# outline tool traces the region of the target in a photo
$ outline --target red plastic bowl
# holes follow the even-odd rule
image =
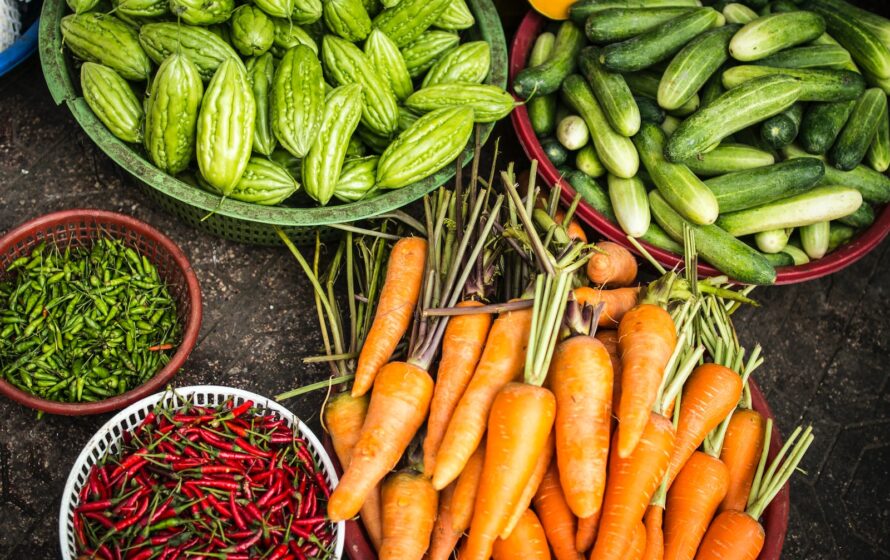
[[[0,239],[0,278],[8,266],[17,258],[28,255],[35,246],[44,240],[58,243],[86,245],[100,233],[117,238],[147,257],[167,284],[177,304],[178,317],[182,328],[182,341],[168,364],[145,383],[122,394],[100,401],[85,403],[67,403],[43,399],[25,392],[0,378],[0,393],[23,405],[49,413],[69,416],[98,414],[121,409],[147,396],[162,390],[181,367],[196,344],[202,317],[202,305],[199,284],[190,264],[181,249],[162,233],[144,222],[122,214],[99,210],[77,209],[53,213],[32,220],[10,231]]]
[[[791,284],[818,278],[845,268],[858,260],[877,246],[890,233],[890,204],[881,209],[874,223],[850,242],[822,258],[803,265],[777,268],[776,284]],[[561,185],[561,198],[564,204],[569,204],[577,194],[567,181],[561,181],[559,172],[546,156],[532,128],[525,105],[520,105],[512,111],[511,118],[518,138],[529,158],[538,160],[538,175],[551,187],[557,184]],[[509,70],[511,83],[518,72],[525,68],[527,60],[536,38],[543,30],[548,20],[534,11],[529,11],[519,26],[511,48]],[[582,201],[575,212],[581,220],[609,239],[623,245],[636,252],[619,225],[611,221],[588,204]],[[682,263],[682,256],[641,242],[657,261],[668,269]],[[712,276],[723,274],[712,266],[703,263],[699,265],[699,275]]]
[[[779,560],[787,531],[790,499],[788,483],[780,491],[765,511],[762,520],[765,531],[765,543],[758,560]],[[367,537],[363,527],[358,520],[346,521],[345,550],[351,560],[377,560],[376,552]],[[773,414],[760,390],[752,379],[749,383],[753,407],[766,418],[774,419]],[[323,436],[323,444],[333,463],[338,476],[342,476],[342,469],[333,448],[329,435],[325,432]],[[773,460],[783,443],[774,422],[768,458]]]

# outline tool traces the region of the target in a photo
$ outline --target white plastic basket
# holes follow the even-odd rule
[[[311,430],[291,412],[273,400],[251,392],[233,388],[209,386],[191,386],[163,392],[145,398],[127,407],[112,418],[91,438],[78,457],[69,475],[64,491],[60,510],[59,531],[62,560],[73,560],[77,559],[73,522],[74,510],[79,502],[79,494],[92,466],[108,453],[112,453],[118,449],[125,433],[134,429],[146,416],[155,404],[163,402],[170,406],[187,399],[200,406],[223,404],[231,398],[236,406],[247,400],[253,401],[256,407],[265,409],[283,419],[292,427],[296,426],[298,431],[306,440],[313,456],[320,464],[325,477],[331,488],[337,487],[338,479],[330,459],[320,442]],[[344,522],[336,523],[334,534],[334,559],[340,560],[343,554],[345,534]]]

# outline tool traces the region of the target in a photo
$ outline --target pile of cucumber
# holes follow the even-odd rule
[[[890,202],[890,123],[886,99],[890,88],[890,20],[839,0],[751,0],[704,2],[693,0],[580,0],[570,7],[570,21],[552,23],[536,40],[525,69],[515,76],[514,92],[527,100],[528,116],[548,158],[586,201],[632,236],[680,254],[685,224],[692,228],[701,257],[730,277],[746,283],[767,284],[775,282],[776,267],[802,264],[824,257],[875,221],[875,206]]]

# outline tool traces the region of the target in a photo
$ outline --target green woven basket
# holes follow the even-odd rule
[[[213,234],[240,242],[268,245],[280,243],[273,226],[281,226],[297,242],[311,241],[321,226],[361,220],[405,206],[447,182],[455,174],[455,166],[450,165],[429,178],[401,189],[387,192],[371,200],[326,207],[302,208],[268,207],[231,200],[220,203],[220,198],[163,173],[147,160],[143,150],[124,143],[113,136],[92,112],[81,95],[77,73],[69,52],[62,47],[60,20],[67,11],[65,0],[45,0],[40,20],[39,47],[43,71],[50,91],[57,105],[65,103],[86,133],[109,157],[135,177],[152,199],[184,222]],[[491,0],[467,0],[476,18],[476,25],[464,32],[465,40],[485,40],[490,44],[492,63],[488,82],[505,88],[507,79],[507,48],[499,16]],[[482,140],[486,141],[493,128],[492,123],[481,126]],[[468,146],[462,157],[464,165],[472,158],[472,146]]]

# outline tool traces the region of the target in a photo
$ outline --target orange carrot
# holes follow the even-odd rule
[[[391,362],[381,368],[374,385],[366,418],[359,439],[354,448],[349,466],[328,501],[328,514],[331,520],[336,522],[348,519],[356,515],[372,490],[397,463],[425,419],[432,395],[433,382],[428,373],[421,368],[405,362]]]
[[[646,551],[647,541],[647,531],[643,521],[638,521],[633,529],[632,537],[628,551],[626,556],[626,560],[642,560]]]
[[[521,496],[518,502],[518,506],[508,519],[500,533],[500,537],[504,538],[508,537],[515,527],[521,517],[530,506],[535,495],[550,466],[554,451],[554,440],[552,432],[548,438],[547,443],[536,464],[532,475],[525,487]]]
[[[423,465],[425,474],[429,477],[434,473],[437,453],[452,415],[472,376],[481,355],[492,321],[491,315],[487,313],[470,315],[458,315],[450,318],[442,342],[441,357],[436,377],[436,382],[427,425],[427,431],[423,446],[424,454]],[[477,307],[483,305],[478,301],[468,300],[460,303],[457,307]]]
[[[595,245],[600,251],[594,252],[587,264],[587,276],[592,283],[599,286],[618,287],[624,287],[633,284],[637,275],[637,264],[635,259],[628,249],[616,243],[605,241],[601,241]]]
[[[760,523],[751,516],[744,512],[733,510],[725,510],[716,517],[709,527],[696,556],[696,560],[757,560],[765,539],[765,532]]]
[[[343,469],[347,469],[350,463],[354,446],[358,441],[366,416],[370,398],[366,395],[356,398],[345,392],[333,396],[327,403],[324,409],[324,420],[325,426],[331,437],[335,452]],[[379,549],[382,538],[382,524],[379,487],[375,486],[368,494],[361,509],[361,515],[362,523],[375,549]]]
[[[575,542],[577,521],[566,501],[560,480],[560,472],[555,463],[551,462],[534,498],[534,508],[539,515],[549,542],[557,560],[578,560],[582,558],[581,553],[576,549]]]
[[[437,511],[438,494],[427,479],[417,472],[403,471],[388,477],[382,485],[383,539],[378,556],[379,560],[421,560],[429,546],[431,534]]]
[[[728,469],[729,475],[729,488],[723,501],[720,505],[719,510],[743,510],[746,506],[760,455],[763,447],[764,431],[764,418],[759,412],[749,409],[737,409],[731,418],[724,439],[720,457]]]
[[[442,489],[456,479],[483,437],[492,404],[499,390],[519,376],[523,370],[532,314],[530,309],[502,313],[493,323],[481,357],[471,380],[453,413],[438,451],[433,479],[435,489]]]
[[[544,530],[538,518],[532,510],[526,509],[520,517],[520,520],[511,534],[505,539],[496,540],[493,547],[493,560],[550,560],[551,556]]]
[[[621,381],[622,369],[618,344],[618,334],[616,330],[601,330],[597,331],[595,337],[602,342],[609,354],[613,370],[613,385],[612,408],[612,415],[617,417],[621,394]]]
[[[566,227],[566,231],[570,239],[580,241],[586,244],[588,239],[586,233],[580,224],[577,219],[573,218]],[[565,213],[562,209],[558,209],[555,213],[554,220],[557,224],[564,225]]]
[[[578,526],[575,541],[575,548],[583,554],[589,550],[593,545],[595,541],[602,511],[602,507],[594,515],[584,518],[578,519]]]
[[[655,402],[665,369],[675,348],[677,337],[675,325],[669,313],[657,305],[642,303],[626,313],[618,327],[619,348],[621,353],[622,373],[622,392],[619,410],[618,444],[617,451],[620,458],[628,458],[635,447],[650,420],[650,412]]]
[[[553,356],[548,377],[557,402],[557,414],[555,424],[556,455],[560,478],[566,501],[574,514],[580,518],[594,515],[601,507],[605,486],[611,425],[612,387],[613,374],[610,357],[604,345],[596,338],[582,335],[569,338],[558,345]]]
[[[664,548],[664,536],[662,527],[664,510],[662,505],[649,504],[644,519],[644,524],[646,528],[646,546],[643,555],[643,560],[663,560],[665,551]]]
[[[661,483],[668,466],[675,436],[673,427],[667,419],[651,411],[638,444],[627,458],[623,458],[616,451],[618,444],[617,438],[613,438],[613,443],[602,516],[596,542],[589,560],[622,560],[629,545],[628,539],[642,518],[653,495]]]
[[[482,470],[484,458],[484,440],[471,457],[460,477],[441,492],[439,514],[433,532],[432,541],[428,553],[427,560],[449,560],[459,540],[470,524],[480,475]]]
[[[491,555],[493,544],[516,505],[533,472],[539,456],[543,452],[554,421],[556,403],[551,391],[529,384],[509,383],[498,392],[491,407],[484,464],[466,548],[461,556],[462,560],[487,560]]]
[[[684,385],[681,400],[676,442],[671,459],[668,477],[668,488],[695,449],[699,447],[709,432],[716,428],[737,405],[741,396],[743,384],[740,376],[722,365],[707,363],[696,368]]]
[[[620,288],[609,290],[603,290],[586,286],[574,289],[574,298],[582,305],[588,305],[595,306],[602,302],[604,306],[598,322],[598,327],[616,328],[626,313],[637,305],[639,296],[639,287]]]
[[[453,497],[456,483],[453,483],[439,493],[438,511],[431,536],[430,546],[426,556],[426,560],[448,560],[461,537],[461,533],[454,530],[454,520],[452,507],[453,503]]]
[[[665,510],[664,531],[665,548],[664,553],[665,560],[692,560],[713,517],[728,488],[729,480],[728,470],[721,460],[702,452],[696,450],[685,464],[668,491]]]
[[[365,338],[358,360],[352,391],[353,396],[361,396],[369,391],[379,370],[391,357],[398,343],[408,329],[419,295],[425,268],[427,253],[427,243],[425,239],[417,237],[408,237],[400,240],[394,245],[389,257],[386,276],[380,293],[374,321]]]

